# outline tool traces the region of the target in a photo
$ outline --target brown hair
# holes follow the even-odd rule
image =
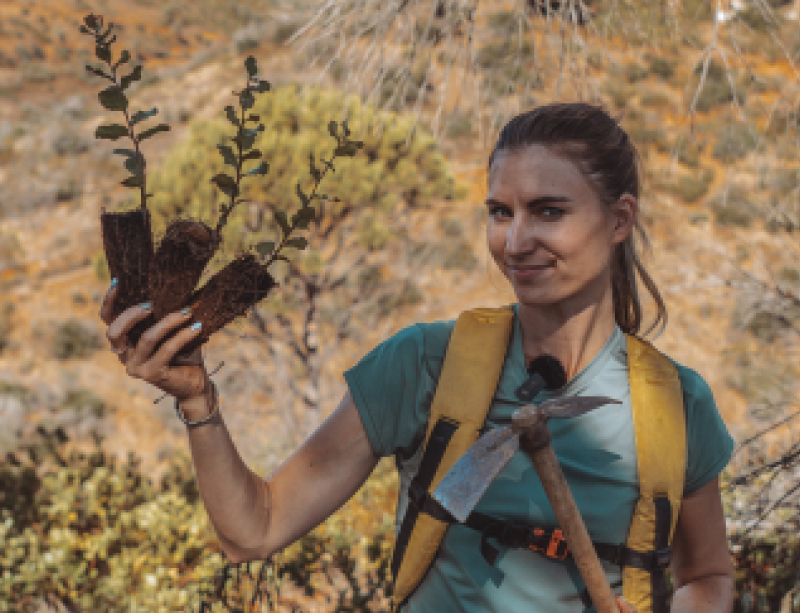
[[[556,103],[538,107],[512,118],[502,129],[488,163],[489,171],[499,151],[518,151],[529,145],[541,145],[575,163],[594,188],[601,202],[609,207],[627,192],[639,201],[640,189],[639,155],[633,143],[618,123],[603,108],[584,103]],[[642,323],[642,309],[639,299],[635,275],[636,270],[658,306],[657,318],[645,335],[661,323],[660,335],[667,323],[666,306],[655,284],[638,257],[633,232],[616,248],[612,263],[612,284],[615,318],[623,332],[636,335]],[[650,243],[638,217],[634,226],[646,248],[650,249]]]

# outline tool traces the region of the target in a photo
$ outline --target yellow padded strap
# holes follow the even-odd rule
[[[639,551],[652,551],[655,543],[655,510],[654,497],[659,494],[668,494],[672,508],[670,543],[675,529],[683,492],[686,460],[686,431],[681,384],[676,368],[669,360],[648,342],[626,334],[627,340],[630,393],[635,434],[640,497],[636,504],[626,546]],[[623,570],[623,597],[642,613],[651,613],[653,608],[651,575],[646,571],[626,566]]]
[[[443,417],[459,422],[459,426],[451,438],[433,479],[429,492],[433,492],[446,473],[477,439],[489,410],[502,370],[513,322],[513,310],[507,307],[496,309],[486,308],[467,311],[461,314],[457,320],[450,339],[432,404],[425,441],[426,449],[433,428],[439,419]],[[434,559],[447,528],[448,524],[421,512],[414,526],[394,584],[393,611],[415,589],[427,572]]]

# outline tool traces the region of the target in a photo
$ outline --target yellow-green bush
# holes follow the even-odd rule
[[[361,226],[372,249],[385,245],[389,238],[380,226],[402,200],[409,206],[426,206],[435,198],[454,199],[465,196],[466,188],[457,185],[432,135],[422,128],[413,126],[413,117],[378,111],[362,104],[357,96],[349,95],[346,99],[348,124],[354,138],[365,142],[358,155],[351,158],[338,156],[334,162],[335,172],[327,172],[318,191],[341,201],[324,203],[325,214],[328,218],[350,211],[356,219],[372,217]],[[321,158],[330,159],[336,143],[327,130],[329,121],[341,121],[342,99],[345,93],[287,85],[275,87],[269,94],[259,96],[250,112],[259,116],[266,129],[257,136],[254,144],[270,167],[266,177],[246,177],[241,184],[241,197],[252,201],[251,206],[265,211],[284,210],[292,211],[300,205],[295,186],[297,182],[309,194],[314,182],[309,171],[309,155],[313,153],[318,167],[322,167]],[[224,119],[193,122],[189,137],[174,148],[148,177],[148,191],[154,194],[149,202],[156,238],[160,237],[171,219],[189,217],[216,224],[218,195],[211,178],[225,169],[217,147],[235,134],[233,126]],[[246,203],[235,207],[223,231],[223,248],[210,263],[209,272],[217,271],[238,251],[248,249],[261,240],[275,240],[278,232],[270,214],[264,215],[269,224],[257,232],[250,232],[245,224],[253,212]],[[133,208],[137,204],[132,197],[121,208]],[[380,123],[386,125],[382,132],[372,128]],[[315,249],[313,242],[306,253]]]
[[[197,611],[202,601],[214,606],[209,610],[230,610],[218,605],[253,597],[256,585],[245,595],[221,579],[222,571],[237,568],[226,565],[199,496],[190,460],[182,454],[175,455],[157,487],[142,471],[133,453],[122,464],[98,446],[90,455],[73,452],[66,458],[61,450],[66,437],[61,429],[51,433],[40,428],[41,439],[0,461],[0,612],[28,610],[52,598],[81,612]],[[383,462],[352,500],[317,529],[273,559],[258,590],[274,598],[283,578],[304,587],[310,598],[333,596],[351,611],[367,611],[365,601],[384,602],[389,589],[388,559],[393,542],[393,512],[398,484],[390,463]],[[333,586],[324,577],[333,570],[346,578],[349,587]]]

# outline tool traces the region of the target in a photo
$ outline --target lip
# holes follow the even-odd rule
[[[518,267],[509,266],[508,269],[509,273],[515,278],[521,280],[528,280],[536,278],[544,274],[548,270],[554,267],[551,265],[545,265],[541,266],[516,266]]]

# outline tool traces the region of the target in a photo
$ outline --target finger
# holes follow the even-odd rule
[[[123,312],[109,324],[106,333],[106,337],[112,346],[120,346],[125,342],[125,338],[130,329],[141,320],[151,315],[152,309],[149,302],[143,304],[131,306]]]
[[[193,390],[175,390],[169,392],[174,394],[178,393],[185,395],[201,391],[203,386],[203,379],[201,375],[205,370],[200,363],[200,368],[192,368],[199,365],[186,365],[170,368],[169,365],[177,352],[200,333],[200,329],[195,329],[190,326],[179,331],[172,337],[167,340],[151,358],[138,367],[141,379],[157,383],[167,392],[170,383],[169,378],[171,374],[190,367],[198,376],[196,381],[187,382],[198,389]],[[160,385],[165,382],[168,385]]]
[[[112,284],[106,293],[100,308],[99,315],[102,321],[107,324],[111,323],[113,319],[113,305],[117,295],[118,287],[116,284]]]
[[[637,610],[625,600],[621,596],[617,596],[616,599],[618,607],[621,613],[637,613]]]
[[[129,354],[128,364],[134,368],[151,361],[159,355],[163,346],[154,354],[156,348],[164,337],[168,336],[180,326],[185,324],[191,320],[192,316],[191,312],[184,312],[174,312],[167,315],[146,330],[141,336],[136,345]]]

